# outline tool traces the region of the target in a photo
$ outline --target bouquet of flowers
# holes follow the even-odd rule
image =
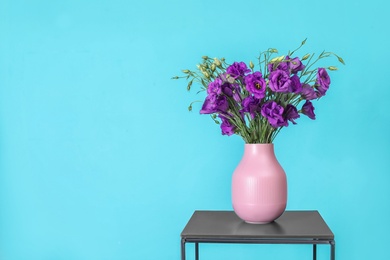
[[[272,57],[279,52],[272,48],[260,53],[258,59],[258,71],[251,60],[248,67],[244,62],[235,62],[229,65],[224,58],[211,58],[203,56],[203,62],[197,65],[197,71],[183,70],[184,76],[180,77],[176,76],[172,79],[184,78],[188,80],[187,90],[191,89],[193,82],[200,83],[200,92],[207,92],[200,114],[209,114],[215,123],[219,124],[223,135],[229,135],[236,134],[241,136],[246,143],[271,143],[282,128],[287,127],[289,123],[296,124],[296,120],[303,114],[311,119],[315,119],[314,107],[312,101],[324,96],[329,88],[331,81],[327,71],[337,70],[336,66],[313,68],[313,65],[323,58],[334,56],[344,65],[343,59],[334,53],[324,51],[319,55],[307,54],[300,58],[292,55],[306,43],[305,39],[298,48],[284,56]],[[193,103],[203,101],[195,101],[190,104],[189,108],[191,112]]]

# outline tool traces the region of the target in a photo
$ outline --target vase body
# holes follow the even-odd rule
[[[243,220],[248,223],[259,224],[265,224],[273,221],[282,215],[286,207],[287,199],[287,182],[285,173],[275,156],[273,144],[245,144],[244,153],[243,157],[233,174],[232,183],[232,202],[235,213]]]

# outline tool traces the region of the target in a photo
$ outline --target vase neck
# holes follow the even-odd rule
[[[252,156],[271,157],[275,158],[274,149],[274,144],[270,143],[266,144],[245,144],[244,153],[244,157],[248,156]]]

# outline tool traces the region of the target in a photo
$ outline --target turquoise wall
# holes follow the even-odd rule
[[[190,114],[186,108],[192,100],[202,98],[186,91],[186,82],[170,80],[183,69],[195,69],[202,56],[226,57],[229,62],[254,60],[260,51],[272,46],[284,52],[299,45],[304,38],[309,38],[302,54],[309,52],[334,51],[343,57],[347,64],[331,74],[332,84],[327,96],[315,103],[317,119],[300,118],[297,125],[282,130],[275,142],[277,157],[287,172],[289,188],[288,210],[317,209],[335,233],[338,259],[382,259],[388,255],[386,238],[390,232],[390,188],[390,119],[389,106],[390,86],[388,82],[390,3],[384,0],[360,1],[219,1],[158,1],[92,0],[44,1],[1,0],[0,5],[0,260],[128,260],[180,259],[180,233],[195,209],[231,210],[230,187],[231,175],[243,152],[243,141],[237,136],[221,136],[219,128],[209,118],[198,114],[199,105]],[[202,259],[285,259],[311,259],[311,247],[306,245],[201,245]],[[319,246],[319,259],[328,259],[328,246]],[[335,59],[328,62],[338,65]]]

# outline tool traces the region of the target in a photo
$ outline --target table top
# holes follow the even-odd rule
[[[273,222],[266,224],[249,224],[240,219],[233,211],[195,211],[191,218],[184,229],[181,234],[181,238],[205,239],[209,238],[230,239],[244,238],[249,239],[319,239],[334,240],[334,235],[321,216],[318,211],[285,211],[282,216]]]

